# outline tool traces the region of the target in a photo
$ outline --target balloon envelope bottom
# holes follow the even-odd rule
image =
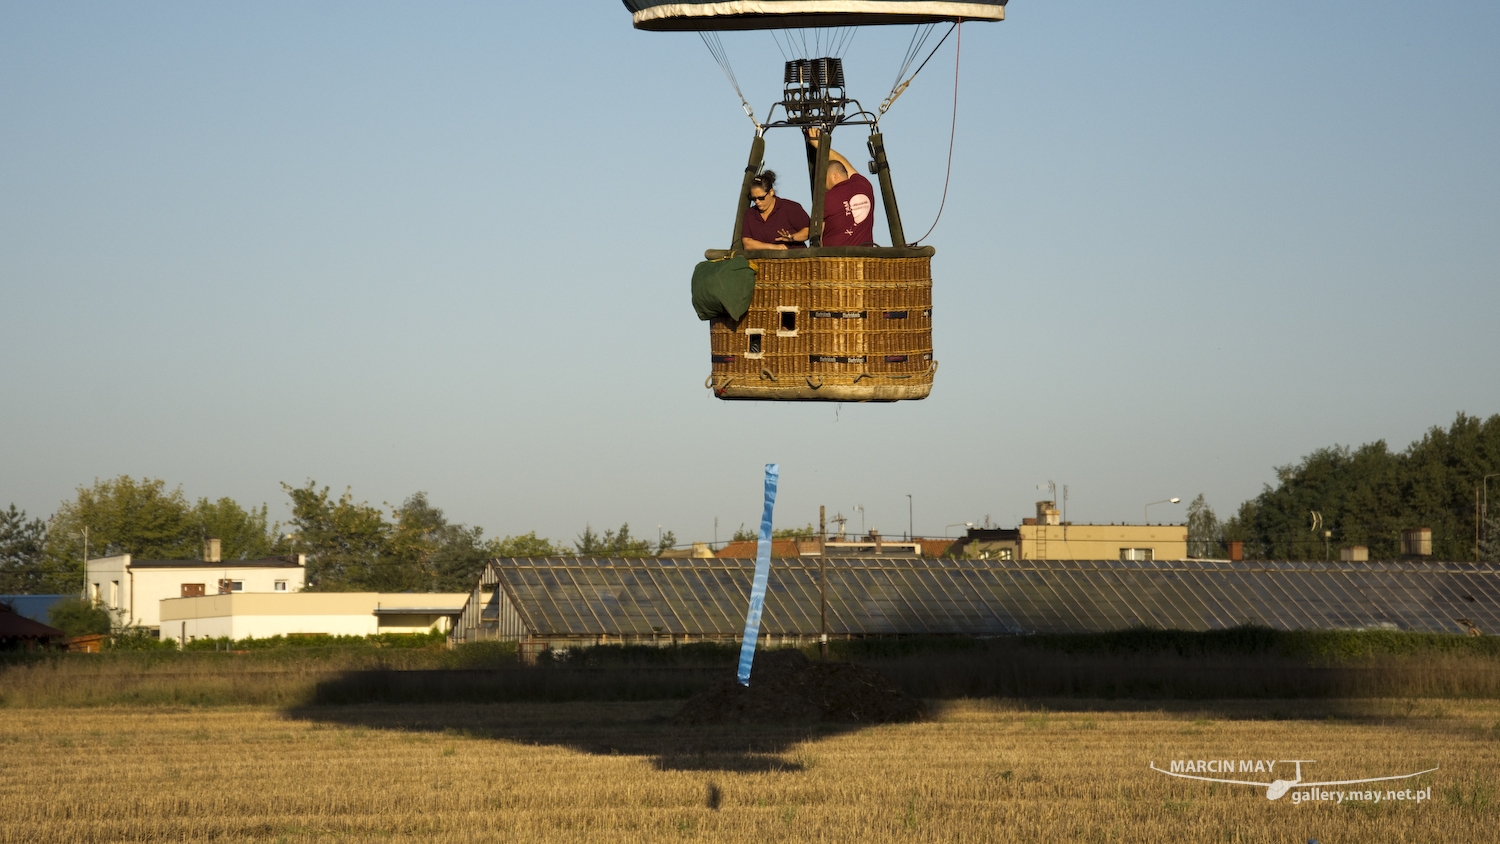
[[[700,31],[776,29],[914,24],[961,20],[1003,21],[1005,0],[972,0],[968,2],[944,2],[940,0],[721,0],[717,2],[673,2],[658,0],[626,0],[625,4],[631,11],[634,26],[638,29],[656,31]]]

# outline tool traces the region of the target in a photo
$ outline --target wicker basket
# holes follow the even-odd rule
[[[749,311],[737,324],[715,319],[710,326],[712,372],[706,384],[720,399],[839,401],[891,401],[921,399],[929,395],[937,366],[932,345],[930,249],[866,249],[858,256],[817,254],[834,250],[804,250],[750,253],[756,269],[756,285]],[[881,252],[903,257],[872,256]]]

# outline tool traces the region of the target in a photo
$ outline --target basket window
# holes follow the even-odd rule
[[[797,336],[797,325],[799,309],[797,306],[779,306],[778,311],[779,322],[777,336],[792,337]]]
[[[764,331],[759,329],[747,330],[747,358],[758,358],[762,357],[764,349]]]

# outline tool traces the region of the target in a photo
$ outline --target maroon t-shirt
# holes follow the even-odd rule
[[[827,191],[825,198],[822,246],[859,246],[873,243],[873,189],[870,182],[860,173],[852,173],[850,177]]]
[[[753,206],[746,209],[743,230],[743,236],[765,243],[777,243],[781,230],[793,235],[810,225],[810,217],[801,205],[778,195],[775,199],[774,207],[768,217],[763,220],[757,207]],[[783,241],[790,248],[802,248],[806,243]]]

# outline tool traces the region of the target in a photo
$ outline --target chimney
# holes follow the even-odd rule
[[[1403,556],[1432,556],[1431,532],[1429,528],[1402,529],[1401,536],[1401,550]]]
[[[1234,561],[1243,561],[1243,541],[1235,540],[1227,542],[1229,560]]]
[[[713,558],[714,554],[710,549],[708,543],[696,542],[692,544],[691,554],[692,558]]]
[[[1353,546],[1341,549],[1341,561],[1346,562],[1365,562],[1369,561],[1368,546]]]
[[[1050,525],[1060,525],[1060,511],[1056,509],[1054,500],[1037,501],[1036,506],[1037,513],[1036,524],[1045,526]]]
[[[204,540],[203,551],[203,561],[214,563],[221,562],[221,540],[216,538],[209,538]]]

